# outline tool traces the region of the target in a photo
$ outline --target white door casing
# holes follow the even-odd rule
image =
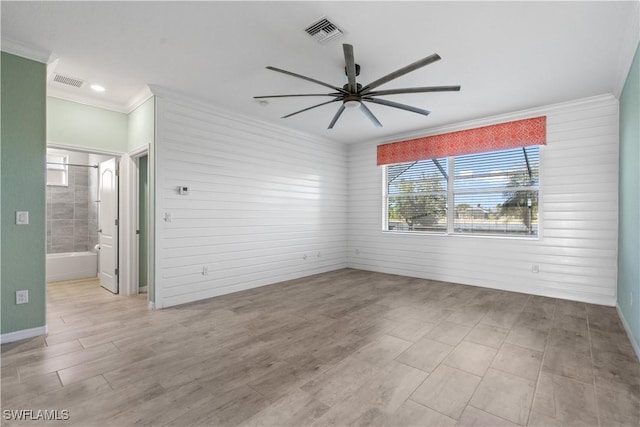
[[[118,192],[117,163],[115,158],[100,163],[99,168],[99,228],[100,266],[99,277],[101,286],[114,293],[118,293],[118,277],[117,273],[118,263],[118,227],[117,223],[118,219]]]

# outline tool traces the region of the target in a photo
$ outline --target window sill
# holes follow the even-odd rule
[[[534,236],[508,236],[502,235],[480,234],[481,233],[473,234],[440,232],[420,231],[408,231],[386,230],[382,230],[383,234],[410,236],[412,235],[421,236],[447,237],[462,238],[500,239],[501,240],[519,240],[536,241],[540,240],[542,236],[538,235]]]

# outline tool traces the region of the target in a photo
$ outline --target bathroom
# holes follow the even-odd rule
[[[99,256],[98,242],[99,238],[98,212],[99,204],[99,164],[113,157],[102,155],[49,148],[47,152],[46,174],[47,178],[46,192],[47,230],[47,282],[92,278],[98,276]]]

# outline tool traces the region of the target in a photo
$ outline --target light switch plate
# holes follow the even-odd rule
[[[16,224],[19,225],[28,225],[29,223],[29,212],[27,211],[16,211]]]

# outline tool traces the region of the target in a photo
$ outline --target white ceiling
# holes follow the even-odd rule
[[[631,61],[626,41],[639,11],[636,2],[295,2],[1,2],[3,46],[18,43],[55,54],[54,71],[107,87],[107,91],[99,95],[86,88],[63,91],[58,83],[49,83],[50,94],[126,112],[149,83],[207,101],[229,110],[343,142],[379,140],[422,129],[606,93],[618,93]],[[278,117],[326,100],[322,98],[273,99],[263,108],[251,97],[258,95],[301,93],[327,93],[327,88],[265,69],[268,64],[341,86],[345,83],[342,43],[353,44],[356,62],[362,66],[359,82],[363,84],[435,52],[443,59],[387,84],[378,89],[440,85],[462,85],[461,92],[395,95],[386,99],[431,110],[429,117],[377,105],[369,106],[385,127],[376,129],[360,111],[347,110],[333,130],[326,129],[338,106],[337,102],[283,120]],[[344,36],[319,45],[302,30],[321,16],[327,16],[343,30]]]

